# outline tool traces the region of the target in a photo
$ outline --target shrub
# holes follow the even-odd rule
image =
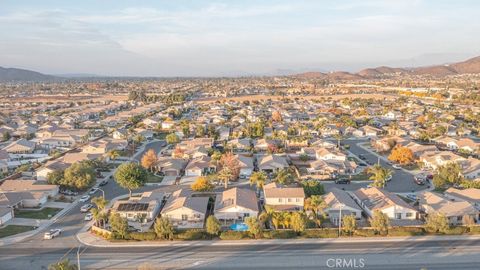
[[[334,238],[338,237],[338,229],[308,229],[303,232],[302,236],[306,238]]]
[[[248,239],[249,237],[248,233],[247,232],[231,231],[222,231],[220,235],[220,239],[225,240],[235,240]]]
[[[468,229],[467,227],[459,226],[455,227],[451,227],[444,231],[445,234],[452,235],[460,235],[466,233]]]
[[[130,234],[129,232],[129,237],[131,240],[144,241],[151,241],[156,239],[156,233],[154,232],[131,232]]]
[[[425,230],[423,228],[419,227],[393,227],[388,231],[388,235],[391,236],[416,236],[423,235],[425,234]]]
[[[295,238],[297,237],[297,233],[292,230],[270,230],[272,231],[267,231],[263,233],[264,238],[271,239],[290,239]]]
[[[470,233],[473,234],[480,234],[480,226],[471,226],[469,230]]]
[[[208,233],[201,229],[189,229],[189,230],[178,232],[175,236],[176,239],[183,240],[206,240],[211,238],[211,237]]]
[[[354,236],[367,237],[372,237],[377,235],[375,230],[373,229],[358,229],[354,232]]]

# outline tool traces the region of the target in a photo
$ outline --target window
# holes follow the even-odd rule
[[[296,202],[300,202],[300,199],[298,198],[295,199]]]
[[[413,213],[406,213],[406,217],[408,218],[413,216]]]
[[[290,198],[288,198],[288,202],[292,202],[292,199]]]
[[[457,221],[462,221],[462,216],[457,216]]]
[[[182,221],[184,221],[188,220],[188,215],[184,214],[182,214]]]
[[[402,217],[401,213],[396,213],[395,216],[396,219],[401,219]]]
[[[280,198],[278,200],[279,203],[283,202],[283,200],[284,199]]]

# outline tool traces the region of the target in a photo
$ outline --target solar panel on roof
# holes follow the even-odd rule
[[[149,204],[147,203],[123,203],[118,205],[118,211],[144,211],[148,209]]]

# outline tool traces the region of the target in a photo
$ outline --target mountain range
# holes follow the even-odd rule
[[[382,78],[401,75],[427,75],[435,77],[442,77],[450,75],[465,74],[480,74],[480,56],[462,62],[440,65],[406,68],[399,68],[384,66],[364,69],[356,73],[352,73],[343,71],[325,72],[308,72],[292,75],[292,77],[305,78],[314,78],[336,80],[356,80]],[[56,81],[70,79],[89,77],[96,77],[95,75],[89,74],[53,75],[49,75],[25,69],[11,68],[6,68],[0,67],[0,82],[23,82],[46,81]]]
[[[476,74],[480,73],[480,56],[461,62],[442,65],[408,68],[397,68],[384,66],[364,69],[356,73],[351,73],[342,71],[328,72],[329,73],[321,72],[307,72],[294,75],[294,77],[307,78],[322,78],[334,80],[349,80],[370,79],[384,77],[389,77],[395,75],[427,75],[435,77],[442,77],[450,75],[467,74]]]

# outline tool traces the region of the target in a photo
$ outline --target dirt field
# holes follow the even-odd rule
[[[336,100],[347,98],[355,98],[376,99],[381,99],[379,100],[387,99],[396,99],[396,96],[381,94],[340,94],[338,95],[323,95],[301,96],[295,95],[283,97],[285,96],[275,96],[257,95],[243,96],[239,97],[219,98],[212,98],[201,100],[197,100],[196,102],[201,104],[205,104],[214,103],[218,101],[222,102],[231,101],[243,101],[264,100],[269,99],[276,100],[284,98],[294,99],[295,98],[312,100],[313,99],[330,98]]]

